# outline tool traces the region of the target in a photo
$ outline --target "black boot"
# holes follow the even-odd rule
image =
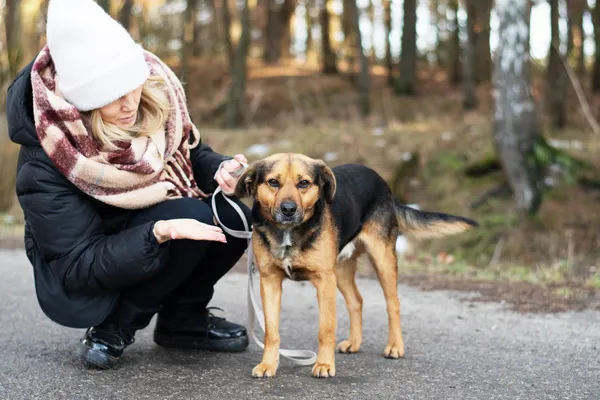
[[[97,367],[104,369],[108,369],[114,367],[126,347],[134,343],[134,339],[135,329],[123,327],[113,322],[107,321],[98,326],[89,328],[80,342],[78,348],[78,353],[81,358],[87,362]]]
[[[180,303],[175,306],[166,306],[158,315],[154,335],[154,342],[161,346],[171,348],[194,349],[229,352],[237,352],[245,350],[248,346],[249,342],[245,327],[228,321],[224,318],[214,316],[209,310],[218,308],[212,307],[200,310],[193,305]]]

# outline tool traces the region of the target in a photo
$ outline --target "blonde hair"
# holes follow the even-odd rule
[[[90,111],[90,117],[93,137],[97,140],[104,146],[115,149],[114,141],[126,141],[138,137],[145,136],[149,136],[164,128],[171,106],[166,91],[164,78],[158,76],[150,76],[143,85],[141,94],[140,103],[138,110],[138,116],[135,125],[127,129],[123,129],[113,124],[105,122],[101,117],[99,109]]]

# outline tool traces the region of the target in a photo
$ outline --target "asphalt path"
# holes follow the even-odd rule
[[[261,359],[261,350],[253,344],[244,353],[230,354],[195,351],[174,351],[159,347],[152,340],[153,324],[137,334],[136,343],[126,350],[116,369],[105,371],[87,368],[79,361],[73,349],[84,331],[59,326],[48,320],[38,306],[34,291],[31,268],[22,250],[1,250],[0,258],[0,399],[258,399],[511,399],[583,399],[600,400],[600,312],[590,311],[545,315],[512,313],[499,304],[473,302],[474,293],[444,292],[422,292],[413,287],[400,285],[403,330],[406,346],[406,358],[399,360],[385,359],[382,354],[387,338],[387,320],[383,295],[377,280],[360,279],[358,285],[364,299],[364,341],[360,351],[352,355],[336,354],[336,376],[329,379],[311,378],[310,367],[298,367],[283,358],[276,377],[268,379],[251,378],[251,370]],[[318,311],[314,287],[287,281],[284,285],[281,326],[282,347],[317,351]],[[227,319],[246,324],[246,276],[231,272],[218,285],[212,306],[224,308]],[[348,319],[341,294],[338,298],[338,340],[345,338],[348,331]]]

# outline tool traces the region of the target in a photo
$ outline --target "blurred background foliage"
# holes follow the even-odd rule
[[[277,151],[292,151],[323,159],[331,165],[352,161],[372,166],[389,181],[399,199],[422,208],[444,210],[477,219],[483,228],[458,238],[414,244],[405,254],[405,264],[432,265],[477,276],[514,276],[533,281],[569,280],[597,286],[600,236],[600,178],[597,173],[600,132],[596,119],[600,111],[600,9],[593,0],[101,0],[97,2],[130,31],[134,38],[169,64],[185,84],[191,113],[204,138],[218,153],[244,153],[252,161]],[[44,44],[46,0],[3,0],[0,26],[0,88],[3,95],[17,72],[32,60]],[[0,210],[4,222],[0,237],[19,244],[23,223],[14,192],[17,146],[7,138],[4,95],[0,97]],[[521,73],[501,68],[499,57],[513,57],[508,49],[528,45],[524,62],[529,69]],[[518,43],[505,30],[523,21],[527,26],[530,40]],[[502,103],[509,84],[513,82],[526,96]],[[527,117],[514,110],[531,101],[535,111]],[[510,110],[517,119],[511,129],[506,127],[507,114],[500,110]],[[520,193],[526,186],[538,201],[529,201]],[[506,12],[516,6],[521,14]]]

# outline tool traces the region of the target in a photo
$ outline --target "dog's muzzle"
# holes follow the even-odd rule
[[[280,205],[275,211],[274,219],[278,223],[284,224],[288,224],[299,223],[302,219],[303,214],[301,209],[298,208],[295,202],[291,201],[283,201]]]

